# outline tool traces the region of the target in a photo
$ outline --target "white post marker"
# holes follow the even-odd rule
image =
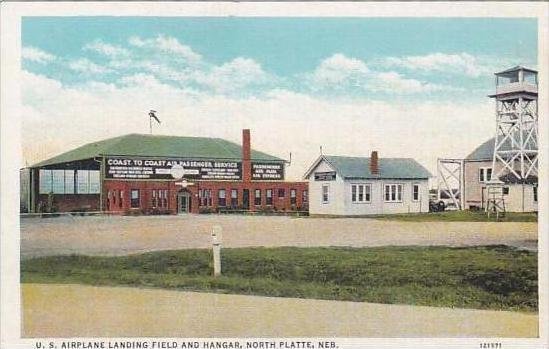
[[[213,227],[212,232],[212,246],[213,252],[214,272],[214,276],[218,276],[221,275],[221,264],[220,253],[222,237],[222,227],[217,225]]]

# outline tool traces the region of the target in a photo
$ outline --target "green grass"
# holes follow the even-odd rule
[[[45,257],[21,261],[21,281],[28,283],[76,283],[96,285],[119,285],[240,294],[402,304],[524,311],[537,311],[537,254],[504,246],[487,246],[462,248],[436,247],[324,248],[256,248],[222,249],[223,276],[212,278],[211,250],[197,250],[165,251],[118,257],[63,256]]]
[[[419,213],[395,214],[370,215],[356,216],[336,216],[322,215],[322,217],[335,218],[368,218],[386,220],[408,221],[417,222],[435,221],[456,222],[474,222],[497,221],[493,214],[489,219],[485,211],[475,211],[463,210],[461,211],[447,211],[441,212]],[[505,222],[537,222],[538,218],[535,212],[520,213],[516,212],[507,212],[504,217],[499,219],[498,221]]]

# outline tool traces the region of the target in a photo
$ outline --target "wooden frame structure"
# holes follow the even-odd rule
[[[443,194],[447,196],[455,206],[457,209],[462,210],[464,209],[464,163],[464,159],[445,159],[439,158],[437,161],[437,200],[441,201]]]

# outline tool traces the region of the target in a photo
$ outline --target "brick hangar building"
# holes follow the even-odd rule
[[[188,137],[130,134],[88,144],[41,162],[22,171],[21,189],[23,205],[30,212],[44,212],[50,210],[58,212],[95,211],[133,214],[173,214],[187,212],[197,213],[216,212],[224,210],[273,211],[300,211],[308,209],[307,182],[290,182],[284,180],[286,160],[251,149],[249,129],[242,132],[242,146],[219,138]]]

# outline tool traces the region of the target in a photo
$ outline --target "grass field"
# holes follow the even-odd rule
[[[485,222],[496,221],[494,214],[489,219],[485,211],[473,211],[465,210],[459,211],[455,211],[434,212],[424,213],[390,214],[380,215],[348,216],[332,216],[322,215],[322,217],[333,218],[368,218],[386,220],[392,220],[416,222],[441,221],[454,222]],[[516,212],[507,212],[504,217],[499,219],[498,221],[505,222],[537,222],[538,218],[537,213],[533,212],[520,213]]]
[[[537,308],[537,254],[504,246],[466,247],[465,248],[433,247],[326,248],[256,248],[222,249],[222,277],[212,278],[211,250],[189,250],[165,251],[118,257],[60,256],[38,258],[21,261],[21,282],[38,283],[76,283],[96,285],[118,285],[255,295],[420,305],[536,312]]]

